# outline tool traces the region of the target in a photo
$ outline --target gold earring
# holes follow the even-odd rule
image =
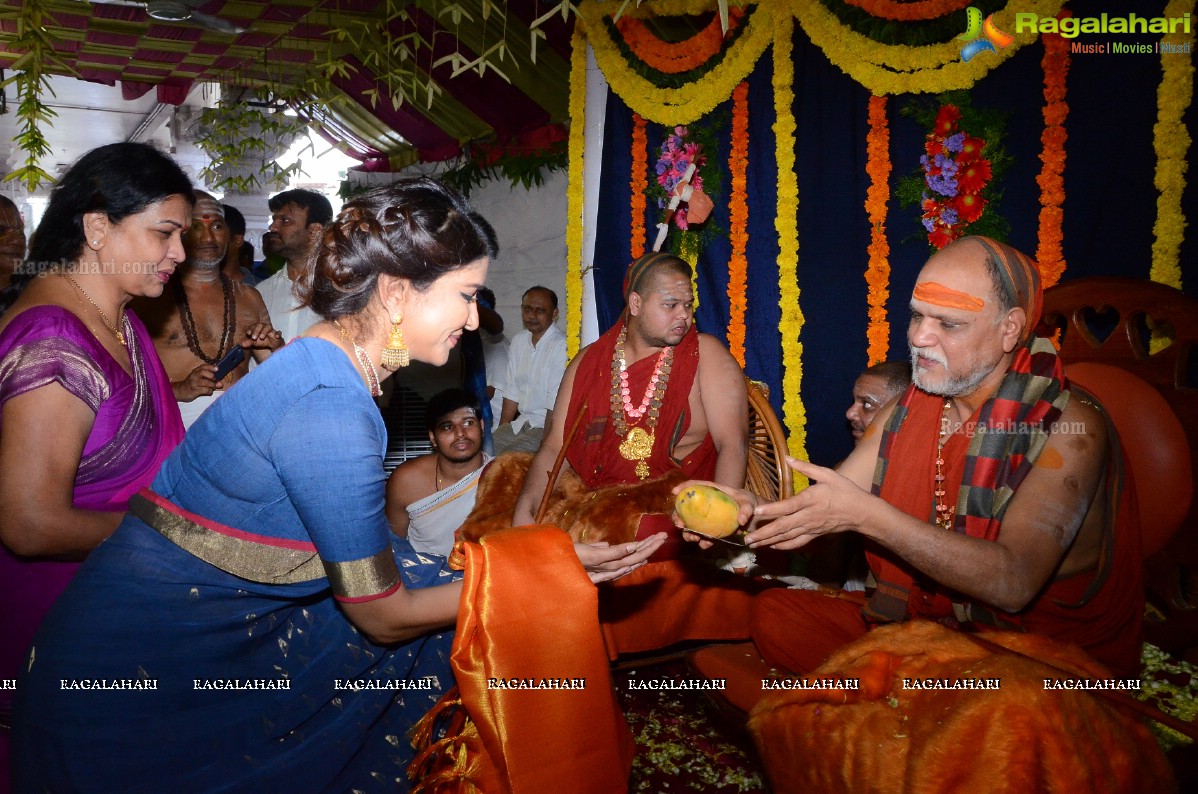
[[[402,314],[396,313],[392,319],[392,325],[387,343],[382,351],[380,364],[386,369],[392,371],[408,366],[410,362],[409,350],[405,342],[401,328]]]

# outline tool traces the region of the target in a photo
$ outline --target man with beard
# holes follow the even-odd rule
[[[263,237],[263,255],[277,254],[285,259],[285,265],[277,272],[257,285],[269,313],[287,342],[300,335],[308,328],[321,320],[310,308],[300,306],[293,289],[295,282],[305,274],[310,256],[322,233],[324,226],[332,220],[332,208],[326,197],[314,191],[302,189],[291,189],[270,197],[268,204],[272,214],[269,230]]]
[[[633,262],[625,279],[626,310],[615,325],[575,357],[565,371],[544,441],[531,463],[514,511],[513,525],[532,524],[558,453],[567,448],[561,470],[577,474],[588,493],[607,487],[662,481],[662,512],[645,513],[640,519],[641,535],[671,528],[672,484],[684,478],[713,480],[737,490],[744,486],[747,462],[748,409],[745,376],[727,349],[713,336],[698,333],[693,323],[693,298],[690,265],[670,253],[649,253]],[[760,589],[753,581],[716,568],[706,560],[658,559],[625,577],[624,582],[604,589],[600,599],[600,615],[610,654],[632,653],[664,647],[685,640],[746,638],[752,595]]]
[[[474,506],[479,476],[483,467],[491,458],[482,451],[482,428],[481,407],[477,396],[460,388],[452,388],[434,395],[427,405],[425,418],[433,453],[406,461],[396,468],[388,479],[386,493],[386,512],[394,534],[408,538],[414,550],[448,557],[454,543],[454,534]]]
[[[13,201],[5,196],[0,196],[0,312],[15,300],[19,291],[13,288],[12,282],[14,274],[24,260],[26,252],[26,242],[24,222],[19,210]]]
[[[789,499],[757,506],[751,496],[738,491],[743,517],[755,514],[756,526],[746,539],[754,547],[798,548],[823,535],[851,531],[864,535],[876,588],[870,595],[777,590],[760,596],[753,615],[753,640],[768,663],[800,675],[815,669],[837,648],[864,635],[871,624],[925,618],[970,631],[980,626],[1020,629],[1077,645],[1118,673],[1138,671],[1143,600],[1138,522],[1132,494],[1124,493],[1115,433],[1088,398],[1070,387],[1051,341],[1034,333],[1044,303],[1035,263],[1011,247],[983,237],[965,237],[934,255],[921,270],[912,294],[908,333],[914,384],[865,430],[863,439],[836,471],[792,459],[791,466],[817,483]]]
[[[259,291],[222,273],[229,236],[221,205],[210,194],[197,190],[191,227],[182,235],[186,258],[160,298],[135,300],[132,307],[147,326],[171,382],[186,427],[190,427],[223,389],[245,376],[249,364],[244,360],[218,382],[214,377],[219,362],[238,345],[260,363],[284,342],[273,326]]]

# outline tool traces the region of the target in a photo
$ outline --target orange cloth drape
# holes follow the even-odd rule
[[[491,764],[507,788],[485,787],[486,792],[608,792],[625,790],[635,749],[612,688],[608,661],[597,620],[599,595],[578,560],[569,537],[556,527],[520,527],[495,533],[465,545],[466,571],[457,632],[450,657],[464,706],[475,723]],[[548,679],[585,681],[585,689],[525,689],[491,688],[488,679],[526,680],[534,684]]]

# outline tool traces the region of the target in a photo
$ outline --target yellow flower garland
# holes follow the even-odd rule
[[[603,17],[617,13],[621,3],[591,1],[579,4],[577,29],[584,28],[598,64],[613,91],[634,111],[647,119],[669,127],[688,124],[708,114],[718,105],[729,98],[734,88],[748,76],[770,42],[774,24],[773,4],[759,4],[752,12],[744,31],[726,53],[719,65],[695,82],[680,88],[659,88],[635,72],[627,62],[607,29]],[[711,9],[711,3],[695,2],[684,3],[654,2],[651,9],[655,15],[675,15]],[[630,4],[623,12],[632,10]]]
[[[888,45],[879,43],[844,24],[818,0],[791,0],[792,10],[812,42],[819,47],[833,64],[875,94],[934,93],[969,88],[992,69],[1012,56],[1021,46],[1035,41],[1038,35],[1033,32],[1017,33],[1013,43],[995,53],[988,53],[965,62],[960,57],[961,43],[955,39],[943,43],[924,46]],[[1041,16],[1055,16],[1063,4],[1063,0],[1011,0],[1007,7],[995,15],[999,26],[1008,32],[1014,29],[1013,7],[1017,5],[1020,12],[1034,12]]]
[[[743,369],[745,365],[747,263],[746,250],[748,239],[747,172],[749,150],[748,113],[748,82],[743,82],[733,91],[733,108],[729,167],[731,178],[731,192],[729,200],[729,210],[731,253],[728,265],[728,279],[729,315],[727,338],[729,350]]]
[[[792,40],[793,20],[787,16],[780,16],[773,28],[773,74],[772,81],[776,119],[774,126],[778,180],[775,225],[779,240],[778,272],[781,316],[779,327],[781,337],[783,373],[782,378],[783,421],[789,430],[788,449],[792,456],[806,460],[806,417],[801,395],[803,346],[800,338],[804,317],[799,303],[800,293],[798,282],[798,183],[794,151],[796,126],[793,110],[793,94],[794,66],[792,58]],[[807,487],[807,479],[795,472],[795,491]]]
[[[582,295],[582,242],[584,199],[583,191],[584,175],[584,141],[586,86],[586,39],[577,25],[572,38],[569,109],[570,127],[568,146],[569,168],[568,177],[566,242],[567,250],[566,299],[566,319],[569,359],[576,354],[580,346]]]
[[[888,259],[889,247],[885,227],[890,194],[889,179],[892,167],[889,151],[889,133],[887,115],[887,97],[870,96],[868,103],[869,131],[867,135],[867,154],[866,171],[870,178],[870,185],[867,191],[866,207],[871,228],[871,241],[868,248],[869,262],[866,274],[869,323],[867,334],[868,346],[867,353],[870,366],[886,360],[888,353],[890,327],[887,317],[886,305],[889,295],[890,268]]]
[[[1191,137],[1184,123],[1184,115],[1192,99],[1194,75],[1192,55],[1179,53],[1161,53],[1162,79],[1158,89],[1158,118],[1154,128],[1154,147],[1157,159],[1154,183],[1159,191],[1150,276],[1153,281],[1181,289],[1180,249],[1187,223],[1181,209],[1181,199],[1186,185],[1185,174]],[[1195,12],[1195,0],[1170,0],[1164,11],[1165,16],[1178,17]],[[1167,34],[1161,42],[1179,46],[1194,42],[1194,34]]]

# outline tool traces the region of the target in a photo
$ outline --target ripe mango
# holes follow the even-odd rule
[[[675,509],[687,528],[712,537],[724,537],[733,533],[739,527],[737,503],[721,490],[710,486],[694,485],[686,488],[677,495],[675,502]]]

